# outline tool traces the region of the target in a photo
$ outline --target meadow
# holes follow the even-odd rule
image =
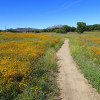
[[[48,98],[49,96],[54,97],[54,95],[57,95],[57,88],[56,83],[54,77],[55,77],[55,73],[53,73],[57,71],[56,61],[56,57],[55,53],[64,41],[63,37],[59,36],[59,35],[47,33],[43,34],[25,33],[7,33],[1,32],[0,35],[0,100],[23,100],[43,100]]]
[[[84,75],[88,80],[89,83],[100,92],[100,32],[86,32],[82,34],[73,33],[73,32],[66,34],[46,33],[37,33],[39,34],[31,33],[7,33],[1,32],[0,35],[0,100],[55,100],[55,99],[58,95],[59,90],[58,86],[56,82],[56,77],[58,70],[58,68],[56,64],[57,60],[56,55],[57,50],[59,49],[64,42],[65,38],[69,38],[70,39],[69,43],[71,54],[76,62],[79,66],[81,70]]]
[[[92,86],[92,87],[96,88],[97,91],[100,92],[100,32],[83,32],[85,33],[80,35],[78,34],[69,36],[70,40],[70,43],[69,41],[71,53],[73,57],[73,58],[76,62],[80,68],[86,79],[87,77],[88,81]]]

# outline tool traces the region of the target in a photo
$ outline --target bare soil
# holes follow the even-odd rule
[[[92,87],[84,77],[76,63],[74,61],[70,53],[69,46],[68,41],[69,43],[69,39],[66,39],[64,43],[60,49],[57,53],[58,61],[57,63],[59,67],[58,80],[57,78],[60,89],[60,95],[61,93],[60,97],[63,99],[61,100],[100,100],[100,94],[93,88]]]

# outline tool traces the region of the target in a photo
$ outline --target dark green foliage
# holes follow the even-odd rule
[[[62,29],[66,32],[69,32],[70,31],[70,27],[66,25],[64,25]]]
[[[74,32],[76,31],[76,28],[75,27],[71,27],[67,25],[62,26],[64,27],[56,28],[46,29],[42,29],[41,32],[52,32],[61,33]]]
[[[21,33],[23,31],[12,30],[14,29],[8,29],[10,30],[5,30],[5,32],[10,32],[17,33]]]
[[[1,33],[3,31],[1,30],[0,30]]]
[[[56,32],[57,29],[61,29],[59,28],[53,28],[51,29],[42,29],[41,32]]]
[[[77,32],[79,33],[83,33],[86,29],[86,23],[82,22],[77,22]]]
[[[100,24],[95,24],[93,25],[87,25],[86,27],[86,31],[89,31],[98,30],[99,32],[100,28]]]
[[[70,32],[75,32],[76,30],[76,28],[74,27],[70,27]]]
[[[49,32],[48,29],[42,29],[41,32]]]
[[[93,31],[94,30],[93,25],[87,25],[86,27],[86,31]]]
[[[40,33],[40,31],[38,30],[34,30],[35,33]]]
[[[94,24],[93,26],[94,30],[100,30],[100,24]]]
[[[62,29],[56,29],[56,33],[66,33],[66,31]]]
[[[26,32],[38,33],[42,32],[38,29],[34,29],[35,30],[27,31]]]
[[[75,27],[71,27],[67,25],[64,25],[62,28],[56,29],[56,32],[59,33],[64,33],[71,32],[75,32],[76,30],[76,28]]]

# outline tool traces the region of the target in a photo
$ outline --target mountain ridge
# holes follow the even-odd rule
[[[58,28],[60,28],[64,26],[60,24],[58,25],[56,25],[48,27],[47,29]]]

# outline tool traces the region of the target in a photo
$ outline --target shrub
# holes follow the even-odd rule
[[[56,33],[67,33],[62,29],[58,29],[57,28]]]
[[[85,31],[86,27],[86,23],[82,22],[78,22],[77,25],[77,32],[79,33],[83,33]]]

